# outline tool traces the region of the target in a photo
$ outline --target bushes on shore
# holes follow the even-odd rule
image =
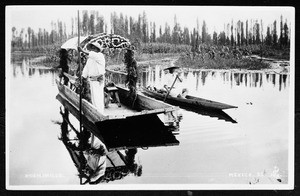
[[[178,45],[166,43],[141,43],[136,47],[135,57],[138,62],[153,60],[157,60],[165,58],[180,57],[175,64],[180,66],[198,69],[200,68],[215,69],[264,69],[269,67],[269,64],[256,59],[244,58],[240,59],[230,58],[222,58],[217,54],[214,59],[204,59],[196,55],[193,59],[191,56],[191,46],[187,45]],[[32,48],[30,51],[26,50],[22,50],[35,55],[40,54],[45,56],[42,63],[49,67],[54,67],[58,66],[59,62],[59,54],[60,44],[56,43],[58,44]],[[261,55],[261,54],[265,57],[281,59],[289,59],[289,49],[281,49],[268,47],[264,46],[262,49],[260,45],[247,45],[240,48],[249,50],[252,54]],[[110,55],[106,57],[107,65],[119,65],[123,64],[124,50],[116,50],[112,51]],[[71,63],[70,62],[70,67],[75,69],[77,66],[77,59],[73,59]]]
[[[181,56],[175,63],[176,65],[195,69],[241,69],[256,70],[269,68],[271,66],[267,63],[263,62],[259,60],[248,58],[237,59],[233,58],[228,59],[219,57],[217,57],[214,59],[204,59],[204,60],[199,57],[194,58],[190,58],[186,56]]]
[[[179,53],[186,52],[191,50],[191,46],[190,45],[186,45],[182,44],[181,45],[177,44],[163,43],[145,43],[141,44],[140,52],[143,53],[149,54],[160,53]]]

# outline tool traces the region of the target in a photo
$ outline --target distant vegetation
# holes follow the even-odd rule
[[[166,22],[164,27],[160,26],[157,29],[155,21],[148,21],[146,13],[139,14],[138,19],[114,12],[112,13],[109,21],[112,25],[111,33],[117,34],[122,36],[128,38],[137,49],[136,56],[137,60],[145,60],[160,56],[167,56],[171,54],[176,56],[180,56],[180,62],[186,66],[197,67],[222,67],[226,68],[239,67],[247,67],[250,69],[254,67],[266,67],[262,62],[241,58],[250,55],[256,55],[278,59],[289,59],[290,53],[289,49],[290,43],[290,24],[281,16],[280,22],[275,20],[272,24],[263,25],[263,21],[250,19],[245,21],[232,21],[224,25],[224,30],[219,33],[208,34],[207,25],[204,20],[200,26],[198,19],[194,29],[183,28],[177,21],[176,14],[174,17],[174,26],[172,27]],[[58,61],[58,54],[59,46],[68,39],[77,35],[77,18],[72,18],[71,34],[67,34],[66,25],[63,21],[51,22],[52,30],[49,32],[42,28],[36,32],[30,28],[18,30],[14,27],[12,29],[12,40],[11,44],[12,52],[25,52],[37,54],[46,55],[45,61],[55,65]],[[82,11],[80,35],[86,35],[107,32],[107,21],[100,15],[98,11]],[[122,55],[118,50],[112,58],[108,59],[110,63],[122,63]],[[263,34],[262,28],[267,26],[266,34]],[[280,31],[276,32],[278,23]]]

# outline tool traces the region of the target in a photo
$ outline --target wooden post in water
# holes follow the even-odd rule
[[[79,123],[80,127],[79,128],[80,133],[82,129],[82,109],[81,111],[82,105],[82,76],[81,78],[82,73],[81,64],[81,57],[79,49],[78,51],[78,61],[79,71],[80,83],[79,92],[80,90],[79,99],[80,99],[79,104],[79,116],[80,114]],[[78,15],[78,48],[80,45],[80,24],[79,11],[79,9],[77,13]]]

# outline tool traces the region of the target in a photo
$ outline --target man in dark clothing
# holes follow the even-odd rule
[[[134,58],[134,51],[131,49],[127,49],[127,50],[124,57],[125,58],[125,62],[127,73],[127,77],[125,82],[128,86],[130,93],[130,98],[132,102],[132,105],[134,105],[134,103],[136,96],[136,86],[138,79],[137,63],[135,59]]]
[[[68,59],[69,61],[68,51],[65,49],[60,49],[59,53],[60,59],[60,63],[58,67],[56,68],[61,68],[61,72],[59,76],[61,81],[62,77],[64,80],[64,85],[67,85],[69,80],[68,77],[67,77],[62,73],[67,73],[69,72]]]

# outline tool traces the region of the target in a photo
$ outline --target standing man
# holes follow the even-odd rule
[[[67,50],[62,48],[61,50],[60,48],[59,54],[60,60],[59,64],[60,63],[58,67],[56,68],[61,68],[61,71],[59,77],[61,82],[62,78],[64,79],[64,85],[67,85],[69,80],[68,77],[65,76],[64,73],[69,73],[68,59],[69,60],[70,60],[68,55],[68,51]]]
[[[124,56],[124,62],[126,66],[127,73],[127,77],[125,82],[128,86],[130,92],[129,94],[132,105],[133,107],[136,97],[136,87],[138,79],[138,76],[137,63],[134,57],[134,53],[133,49],[127,49],[127,50]]]
[[[83,50],[81,47],[78,47],[78,50],[88,55],[86,64],[82,72],[82,77],[88,80],[89,84],[90,84],[91,102],[97,109],[99,112],[103,114],[104,110],[104,92],[105,62],[105,58],[102,52],[103,52],[103,49],[98,42],[94,42],[87,45],[87,49],[90,51]]]

